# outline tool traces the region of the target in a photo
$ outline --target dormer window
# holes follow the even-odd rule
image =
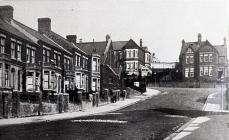
[[[188,48],[186,52],[187,53],[193,53],[192,49],[190,48]]]

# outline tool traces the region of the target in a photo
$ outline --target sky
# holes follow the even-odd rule
[[[106,34],[110,34],[112,41],[119,41],[133,39],[138,44],[141,37],[143,41],[143,46],[147,46],[150,52],[155,53],[156,57],[162,62],[172,62],[179,61],[179,55],[181,48],[181,43],[182,39],[188,42],[197,41],[197,34],[201,32],[203,41],[207,39],[214,45],[218,45],[223,44],[223,39],[224,37],[228,38],[229,34],[228,32],[229,6],[227,0],[0,0],[0,5],[10,5],[14,7],[14,18],[24,24],[37,30],[37,19],[40,18],[47,17],[51,18],[51,27],[53,31],[65,37],[67,35],[72,34],[77,35],[78,41],[81,37],[84,42],[89,42],[93,40],[98,41],[105,41]]]

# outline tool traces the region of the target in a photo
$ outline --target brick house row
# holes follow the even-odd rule
[[[198,34],[198,41],[196,42],[186,42],[182,39],[182,46],[179,59],[179,68],[182,73],[183,80],[187,81],[216,81],[220,79],[220,78],[224,78],[228,77],[228,64],[226,40],[224,38],[224,44],[222,45],[213,45],[207,40],[202,42],[201,35],[202,34]]]
[[[0,80],[1,92],[9,92],[16,91],[26,93],[38,93],[42,90],[48,93],[64,93],[65,91],[77,88],[87,92],[92,90],[96,91],[100,91],[100,56],[95,52],[91,53],[87,53],[78,47],[76,45],[76,40],[74,44],[74,35],[67,36],[67,40],[51,30],[51,20],[48,18],[42,18],[38,19],[38,31],[35,30],[13,19],[13,7],[9,6],[0,6],[0,42],[1,46],[0,59]]]

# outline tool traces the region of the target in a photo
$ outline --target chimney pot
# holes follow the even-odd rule
[[[106,38],[106,41],[107,43],[110,38],[110,35],[107,34],[105,38]]]
[[[4,20],[9,21],[12,19],[13,19],[13,10],[14,10],[12,6],[8,5],[4,6],[0,6],[0,18],[1,16]]]
[[[75,35],[67,35],[66,38],[69,42],[74,43],[76,46],[77,40],[77,36]]]
[[[184,38],[182,41],[182,47],[185,43]]]
[[[202,38],[202,36],[199,32],[198,34],[198,42],[200,45]]]
[[[82,43],[83,41],[81,37],[79,40],[79,43]]]
[[[46,32],[50,32],[51,30],[51,19],[49,18],[38,18],[38,32],[42,34]]]

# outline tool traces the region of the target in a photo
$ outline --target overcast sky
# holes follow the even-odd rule
[[[11,4],[14,8],[14,18],[28,26],[37,29],[37,18],[44,17],[50,17],[52,21],[52,30],[64,37],[69,34],[76,34],[78,38],[82,38],[84,42],[94,40],[97,41],[105,41],[105,34],[110,34],[113,41],[128,40],[131,38],[139,44],[139,39],[143,38],[143,45],[148,47],[150,51],[155,53],[158,58],[162,61],[178,61],[182,38],[186,41],[197,41],[197,33],[201,33],[203,40],[207,39],[214,45],[223,44],[223,38],[228,36],[228,13],[229,13],[227,0],[0,0],[0,5]]]

